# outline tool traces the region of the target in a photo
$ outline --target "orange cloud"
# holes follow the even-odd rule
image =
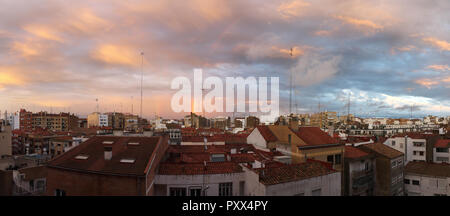
[[[315,35],[318,36],[327,36],[331,34],[331,32],[326,30],[322,30],[314,32]]]
[[[439,70],[443,71],[450,70],[450,67],[447,65],[431,65],[426,68],[430,69]]]
[[[102,45],[97,48],[97,50],[93,52],[92,57],[103,62],[110,64],[114,64],[129,65],[133,66],[138,64],[140,62],[138,58],[140,52],[136,50],[133,50],[129,48],[124,46],[120,46],[116,45],[106,44],[107,45]]]
[[[38,48],[36,48],[36,45],[33,45],[29,43],[14,42],[12,45],[11,49],[16,52],[20,53],[23,57],[27,57],[39,55],[40,53]]]
[[[432,87],[439,84],[439,83],[440,82],[436,81],[430,79],[424,78],[426,79],[420,79],[415,81],[415,83],[416,83],[423,86],[428,87],[426,88],[431,89],[431,87]]]
[[[415,49],[417,49],[417,47],[412,45],[406,45],[408,46],[398,47],[393,47],[391,50],[391,54],[396,54],[396,51],[406,52],[411,51]]]
[[[448,83],[450,82],[450,76],[448,76],[441,81]]]
[[[306,7],[310,6],[310,3],[305,2],[298,0],[294,0],[294,1],[283,3],[277,8],[277,10],[283,18],[288,19],[293,17],[297,17],[301,15]]]
[[[358,19],[346,16],[336,16],[336,18],[346,23],[357,26],[358,27],[366,27],[377,30],[385,28],[384,27],[384,26],[377,24],[369,20]]]
[[[17,74],[21,74],[17,71],[17,69],[9,67],[0,67],[0,89],[6,87],[4,86],[13,85],[21,85],[25,83],[25,81]]]
[[[437,47],[442,50],[449,51],[450,51],[450,43],[446,41],[437,39],[432,37],[422,38],[423,41],[428,43],[436,47]]]
[[[56,31],[52,29],[45,26],[33,25],[29,25],[24,27],[24,30],[34,35],[35,36],[49,40],[61,42],[63,42],[63,39],[59,36],[57,35]]]
[[[292,57],[297,57],[304,54],[306,52],[303,49],[297,46],[294,46],[292,49]],[[286,56],[290,56],[291,52],[291,50],[289,49],[279,49],[279,53],[280,53]],[[276,49],[276,47],[272,47],[275,49]]]
[[[107,21],[101,18],[96,15],[89,9],[83,9],[78,11],[77,12],[76,17],[68,21],[68,25],[85,33],[90,33],[101,30],[106,30],[110,29],[113,25]]]

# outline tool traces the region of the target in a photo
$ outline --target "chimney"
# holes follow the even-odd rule
[[[107,160],[111,160],[112,156],[112,146],[104,146],[104,159]]]
[[[328,129],[329,136],[334,137],[334,127],[332,126],[331,125]]]
[[[204,137],[204,149],[206,152],[207,148],[207,137]]]

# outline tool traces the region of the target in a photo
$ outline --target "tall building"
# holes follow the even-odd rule
[[[68,131],[74,128],[78,127],[78,117],[73,114],[68,113],[50,114],[52,113],[42,112],[34,113],[24,110],[26,109],[21,109],[18,114],[18,122],[14,121],[14,128],[19,129],[23,131],[29,131],[37,129],[37,128],[48,129],[56,131]],[[15,115],[14,117],[9,117],[12,118],[16,119]]]
[[[32,116],[32,128],[34,129],[38,127],[45,129],[48,129],[56,131],[68,131],[71,129],[78,127],[78,117],[72,114],[68,113],[51,114],[46,112],[39,112],[37,113],[33,113]]]

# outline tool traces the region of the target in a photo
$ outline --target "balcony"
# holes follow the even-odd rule
[[[361,178],[359,177],[369,176],[367,175],[373,176],[373,169],[367,169],[369,170],[353,171],[352,172],[351,177],[354,179]]]

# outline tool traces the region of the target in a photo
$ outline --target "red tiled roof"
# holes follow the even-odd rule
[[[182,142],[198,142],[203,143],[204,141],[205,136],[182,136]],[[223,142],[225,141],[225,137],[223,136],[219,136],[215,135],[213,136],[206,136],[207,140],[207,142]]]
[[[243,172],[242,167],[236,163],[232,162],[206,162],[206,166],[202,163],[189,164],[171,163],[160,163],[158,174],[163,175],[194,175],[211,174],[215,174],[236,173]]]
[[[308,161],[308,162],[297,164],[286,165],[278,167],[274,167],[261,169],[255,169],[259,174],[259,180],[262,184],[269,185],[277,184],[300,180],[330,174],[336,172],[336,171],[330,169],[324,165],[318,162],[312,161]]]
[[[370,155],[369,154],[357,148],[350,146],[345,146],[345,154],[344,152],[345,158],[359,158],[364,157],[368,155]]]
[[[419,161],[410,161],[405,167],[405,175],[410,173],[415,174],[430,176],[449,177],[450,177],[450,164],[444,163],[435,163]]]
[[[299,127],[299,130],[295,133],[308,145],[314,146],[316,145],[335,144],[339,143],[339,142],[317,127]]]
[[[437,148],[450,148],[450,139],[442,139],[440,140],[439,140],[436,142],[434,147]]]
[[[394,135],[393,137],[403,137],[407,136],[413,139],[425,139],[431,136],[436,136],[433,134],[426,134],[418,132],[409,132],[407,133],[402,133]]]
[[[399,157],[404,155],[403,153],[388,146],[381,143],[371,143],[369,144],[364,144],[360,146],[361,150],[367,151],[368,150],[379,154],[391,159]]]
[[[256,127],[266,141],[267,142],[276,142],[277,140],[276,136],[274,135],[268,127],[269,126],[258,126]]]
[[[71,150],[55,158],[48,163],[48,167],[67,169],[72,169],[80,171],[105,173],[106,174],[133,175],[144,175],[147,165],[151,159],[151,155],[157,146],[162,144],[162,142],[167,142],[167,139],[162,137],[129,137],[107,136],[94,136]],[[111,160],[104,160],[104,146],[103,141],[113,141],[112,148],[112,156]],[[121,159],[129,159],[131,158],[136,160],[133,164],[129,164],[120,162]],[[89,157],[85,160],[77,159],[74,158],[79,155],[86,155]],[[128,145],[129,142],[136,142],[140,145]]]

